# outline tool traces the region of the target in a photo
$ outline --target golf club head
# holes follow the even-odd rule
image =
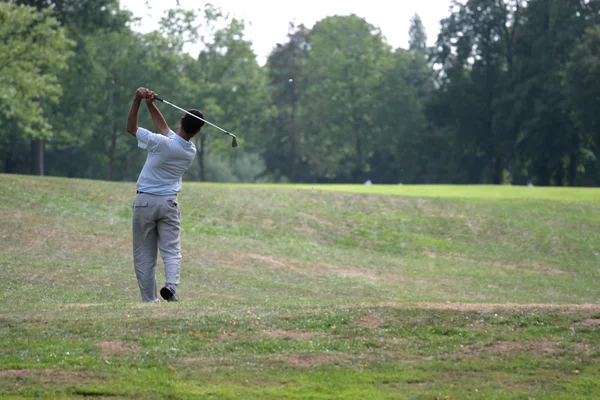
[[[232,140],[232,147],[235,147],[233,148],[237,147],[238,143],[237,145],[237,140],[235,136],[234,136]]]

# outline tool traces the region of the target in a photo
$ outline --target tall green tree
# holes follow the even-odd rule
[[[50,10],[55,18],[59,21],[62,26],[69,26],[76,27],[80,30],[90,32],[95,30],[99,27],[112,29],[119,28],[125,23],[127,18],[123,19],[127,15],[117,11],[119,8],[119,0],[4,0],[4,2],[33,7],[39,11]]]
[[[581,163],[573,162],[569,164],[569,169],[580,168],[584,176],[583,184],[600,186],[600,114],[597,110],[600,110],[600,77],[600,26],[596,25],[588,28],[580,43],[574,49],[570,56],[565,70],[566,100],[569,106],[570,115],[575,125],[580,141],[579,151],[576,155],[581,158]],[[575,179],[569,177],[570,183],[576,183]]]
[[[435,159],[435,149],[441,146],[432,139],[433,131],[427,125],[425,110],[427,100],[434,89],[434,76],[427,59],[427,34],[419,15],[411,17],[409,49],[397,48],[383,66],[382,77],[376,93],[376,108],[377,122],[381,131],[377,138],[379,141],[370,163],[373,169],[373,174],[379,182],[392,183],[416,183],[435,179],[431,171],[433,165],[438,163]]]
[[[372,155],[376,141],[374,137],[378,134],[378,126],[375,117],[375,108],[377,104],[373,100],[373,93],[381,80],[383,63],[390,54],[391,48],[384,42],[380,30],[356,15],[328,17],[318,22],[312,29],[309,40],[310,50],[306,63],[307,79],[308,87],[302,101],[308,123],[304,128],[310,130],[307,158],[314,176],[334,180],[347,180],[353,182],[362,182],[371,168],[368,161]]]
[[[427,53],[427,33],[421,18],[417,13],[410,19],[409,38],[409,50],[411,51],[418,52],[424,55]]]
[[[171,50],[169,39],[155,33],[141,35],[126,28],[119,31],[97,30],[94,36],[86,35],[83,48],[88,57],[86,61],[86,69],[80,77],[74,76],[75,82],[79,79],[87,80],[81,85],[85,92],[81,96],[86,98],[83,103],[73,105],[74,110],[59,111],[66,124],[75,121],[81,121],[76,129],[65,127],[69,134],[53,143],[50,149],[49,166],[54,173],[70,176],[109,180],[136,179],[144,154],[136,149],[137,143],[124,130],[127,114],[135,88],[142,86],[147,86],[160,92],[178,77],[174,74],[160,74],[166,68],[174,68],[177,64],[178,54]],[[155,128],[143,106],[140,115],[140,124],[149,129]],[[171,109],[165,109],[165,116],[172,121]],[[63,99],[71,101],[80,97],[76,96]]]
[[[53,127],[51,135],[44,139],[33,140],[31,157],[34,165],[42,166],[47,163],[51,172],[70,175],[74,172],[79,173],[81,169],[62,160],[64,153],[71,153],[66,159],[73,161],[77,159],[72,152],[92,135],[92,116],[86,110],[93,105],[90,93],[98,88],[94,73],[97,69],[90,55],[90,43],[99,30],[112,31],[123,29],[131,17],[131,13],[119,10],[119,0],[10,0],[9,3],[30,6],[49,13],[58,20],[69,38],[74,41],[74,54],[70,57],[67,68],[57,73],[58,81],[62,90],[61,103],[44,103],[45,112],[49,115],[49,121]],[[50,147],[50,154],[45,158],[46,147]],[[78,127],[77,132],[73,132],[74,125]]]
[[[566,96],[564,81],[564,72],[572,50],[583,37],[586,27],[597,21],[598,1],[584,2],[572,0],[531,0],[524,12],[524,22],[517,40],[515,49],[516,55],[515,103],[519,105],[517,110],[519,127],[518,149],[521,163],[527,170],[532,179],[539,185],[552,185],[575,184],[579,164],[583,139],[573,123]]]
[[[512,155],[513,131],[507,124],[510,85],[514,72],[514,55],[513,48],[522,13],[523,1],[470,0],[465,3],[454,2],[454,11],[449,18],[443,19],[432,61],[440,67],[440,84],[449,99],[461,99],[462,104],[455,114],[452,131],[456,145],[464,149],[466,158],[471,160],[466,167],[473,170],[474,183],[478,183],[482,180],[493,183],[502,183],[504,172]],[[483,171],[486,176],[479,177],[479,171]]]
[[[374,110],[374,122],[377,127],[377,134],[368,139],[374,142],[373,153],[369,163],[378,182],[391,183],[413,183],[423,179],[424,159],[428,153],[428,149],[423,146],[427,135],[423,101],[431,89],[433,75],[420,51],[414,52],[399,48],[385,62],[381,68],[381,78],[371,100],[376,106]]]
[[[37,143],[52,135],[52,126],[48,115],[45,111],[47,105],[57,103],[62,93],[62,89],[56,75],[66,68],[73,43],[67,37],[65,32],[48,10],[40,12],[31,7],[0,3],[0,85],[3,89],[0,93],[0,124],[6,128],[0,133],[4,156],[4,170],[11,173],[15,155],[23,146],[23,141],[32,143],[32,152],[36,152]],[[43,174],[43,165],[39,162],[31,166],[34,173]]]
[[[221,127],[239,136],[240,147],[232,151],[230,141],[225,138],[221,132],[207,125],[196,135],[200,176],[199,180],[206,180],[208,168],[207,160],[210,155],[215,159],[225,160],[233,171],[233,179],[250,179],[247,166],[243,168],[236,168],[238,162],[247,157],[253,158],[262,151],[263,133],[268,107],[266,71],[259,66],[250,41],[245,38],[245,24],[243,20],[229,19],[218,14],[215,8],[211,8],[209,13],[204,16],[208,24],[214,19],[226,25],[212,34],[201,39],[203,47],[195,61],[188,60],[185,64],[185,69],[181,93],[184,94],[183,100],[188,104],[194,104],[204,112],[207,119]],[[254,171],[255,176],[263,171]]]
[[[146,82],[151,82],[148,72],[169,66],[169,60],[175,59],[175,54],[159,57],[151,49],[165,45],[166,40],[153,36],[152,48],[145,47],[137,35],[127,29],[119,32],[103,32],[97,35],[98,43],[94,57],[99,65],[99,87],[103,88],[98,94],[90,111],[96,116],[95,132],[90,139],[90,144],[93,148],[106,172],[104,179],[112,181],[127,175],[127,169],[123,162],[128,159],[129,154],[137,143],[128,135],[124,133],[124,123],[127,119],[128,105],[136,87],[147,86]],[[150,55],[154,56],[151,62],[158,63],[151,67],[149,62]],[[154,129],[152,125],[147,129]]]
[[[306,161],[306,153],[301,144],[306,142],[304,135],[306,131],[301,128],[303,122],[301,105],[303,96],[306,89],[306,70],[305,65],[309,50],[309,38],[310,30],[303,25],[296,26],[290,23],[287,43],[277,44],[267,60],[267,67],[269,78],[271,100],[273,107],[269,114],[271,135],[265,144],[265,154],[267,166],[273,172],[276,179],[287,178],[293,182],[299,180],[306,180],[310,175]]]

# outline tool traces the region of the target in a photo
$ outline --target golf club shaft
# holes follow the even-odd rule
[[[236,136],[227,131],[198,116],[191,113],[166,100],[156,97],[155,99],[161,102],[169,105],[181,111],[206,123],[223,132],[234,138]]]

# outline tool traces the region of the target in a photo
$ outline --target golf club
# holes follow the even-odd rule
[[[166,100],[156,97],[155,99],[161,102],[171,106],[179,110],[208,124],[228,135],[232,137],[232,147],[237,147],[237,140],[236,136],[229,132],[212,123],[197,116],[189,112]]]

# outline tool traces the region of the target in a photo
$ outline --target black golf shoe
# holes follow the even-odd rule
[[[166,287],[164,287],[160,290],[160,294],[167,302],[179,301],[179,300],[176,294],[172,291]]]

